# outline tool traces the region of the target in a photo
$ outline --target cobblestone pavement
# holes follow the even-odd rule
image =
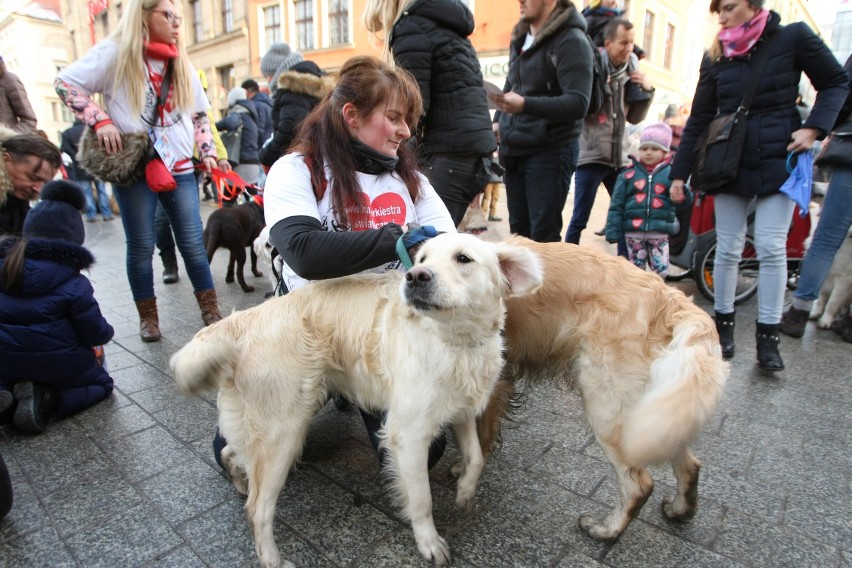
[[[656,490],[639,517],[614,544],[592,541],[577,528],[577,517],[584,512],[602,513],[616,501],[615,477],[582,420],[581,404],[577,395],[544,378],[531,386],[523,414],[505,430],[503,449],[489,460],[480,485],[475,516],[465,519],[453,506],[453,485],[446,472],[456,454],[452,447],[431,474],[436,524],[451,546],[455,567],[537,567],[760,566],[829,567],[852,566],[852,509],[850,505],[850,426],[852,350],[833,333],[809,327],[802,340],[781,338],[787,370],[772,377],[761,374],[755,366],[754,337],[755,299],[739,308],[737,353],[723,403],[694,448],[703,462],[698,516],[684,525],[665,521],[659,510],[662,497],[673,493],[673,476],[666,468],[655,468]],[[243,502],[212,459],[211,442],[216,422],[215,394],[189,398],[178,392],[168,370],[168,360],[202,325],[186,274],[175,286],[156,285],[164,339],[155,344],[142,344],[124,268],[124,240],[120,222],[87,224],[87,243],[99,261],[90,274],[101,306],[117,333],[105,352],[117,388],[110,399],[70,419],[51,424],[45,434],[30,438],[7,427],[0,429],[0,449],[9,466],[15,492],[14,510],[0,524],[0,565],[7,567],[60,566],[211,566],[234,567],[257,565]],[[417,553],[412,533],[383,489],[377,459],[356,411],[341,412],[329,403],[314,420],[301,464],[291,475],[277,505],[275,533],[282,555],[299,566],[397,567],[426,565]],[[259,290],[249,294],[224,281],[226,254],[220,250],[213,262],[214,279],[224,313],[261,303],[267,279],[253,279]],[[603,224],[607,195],[602,191],[583,244],[612,250],[591,232]],[[689,281],[677,284],[707,311],[713,310]],[[484,237],[497,240],[508,233],[506,222],[494,224]],[[204,203],[204,217],[213,210]]]

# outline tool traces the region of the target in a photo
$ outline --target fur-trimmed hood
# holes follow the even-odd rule
[[[587,29],[587,23],[582,15],[570,0],[556,0],[555,8],[545,23],[537,33],[533,42],[533,46],[543,41],[561,29],[566,25],[579,28],[585,32]],[[529,23],[521,21],[512,29],[512,42],[528,33],[530,29]]]
[[[14,190],[7,171],[5,159],[0,159],[0,208],[4,205],[8,196],[12,194]],[[11,129],[0,125],[0,146],[2,146],[5,141],[14,136],[18,135],[18,133]]]
[[[331,91],[335,85],[335,78],[329,75],[317,76],[311,73],[300,72],[289,70],[280,74],[278,80],[278,89],[306,95],[319,99],[323,99],[327,93]]]

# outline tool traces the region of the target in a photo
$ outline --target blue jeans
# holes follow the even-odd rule
[[[779,324],[782,312],[787,279],[786,242],[795,203],[783,194],[778,193],[756,198],[754,237],[757,258],[759,262],[758,283],[758,322],[764,324]],[[716,258],[713,273],[715,297],[715,311],[724,314],[733,313],[739,264],[744,246],[747,229],[747,210],[751,200],[736,194],[718,194],[715,198],[715,211],[717,242]]]
[[[112,213],[109,198],[105,188],[105,183],[101,180],[94,180],[97,190],[98,196],[96,205],[92,187],[92,180],[76,181],[83,191],[86,199],[86,218],[89,220],[94,220],[99,211],[105,220],[112,219]]]
[[[843,242],[852,223],[852,168],[835,168],[832,174],[819,221],[810,247],[807,252],[801,268],[800,278],[794,296],[804,300],[814,301],[830,270],[835,254]]]
[[[565,242],[579,244],[581,232],[586,228],[595,200],[599,185],[603,183],[609,195],[612,195],[618,176],[624,168],[617,169],[605,164],[591,163],[576,167],[574,205],[571,219],[565,237]],[[617,244],[618,255],[627,258],[628,256],[624,238],[622,237]]]
[[[561,242],[562,214],[567,198],[571,177],[575,171],[579,150],[579,143],[575,139],[569,145],[525,156],[505,157],[505,170],[504,179],[511,232],[539,242]]]
[[[139,301],[155,297],[152,259],[155,243],[155,221],[157,202],[161,204],[175,235],[175,241],[183,259],[187,274],[196,292],[214,288],[202,236],[202,224],[199,209],[198,192],[194,174],[174,175],[178,188],[169,192],[155,193],[148,188],[144,179],[129,186],[113,186],[121,211],[127,246],[126,268],[134,300]]]

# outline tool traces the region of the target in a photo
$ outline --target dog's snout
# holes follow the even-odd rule
[[[433,274],[431,270],[423,267],[414,267],[406,273],[405,277],[409,287],[416,287],[428,284],[433,278]]]

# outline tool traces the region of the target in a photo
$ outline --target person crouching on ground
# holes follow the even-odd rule
[[[685,186],[684,194],[676,199],[669,194],[670,150],[672,131],[666,123],[658,123],[645,128],[640,138],[639,159],[618,176],[612,198],[606,224],[606,238],[609,243],[616,243],[625,236],[629,261],[643,270],[647,264],[656,273],[665,279],[669,269],[669,235],[677,233],[676,216],[676,205],[688,206],[692,201],[691,191]]]
[[[93,349],[112,340],[114,329],[102,316],[91,283],[80,271],[90,268],[94,262],[93,254],[83,246],[85,232],[80,212],[86,207],[85,195],[72,183],[60,180],[47,183],[41,192],[42,202],[31,210],[24,223],[22,238],[8,236],[0,242],[0,359],[5,363],[0,381],[0,418],[12,416],[13,425],[22,430],[34,433],[44,432],[48,417],[62,418],[87,408],[108,397],[113,389],[113,380],[99,361]]]

